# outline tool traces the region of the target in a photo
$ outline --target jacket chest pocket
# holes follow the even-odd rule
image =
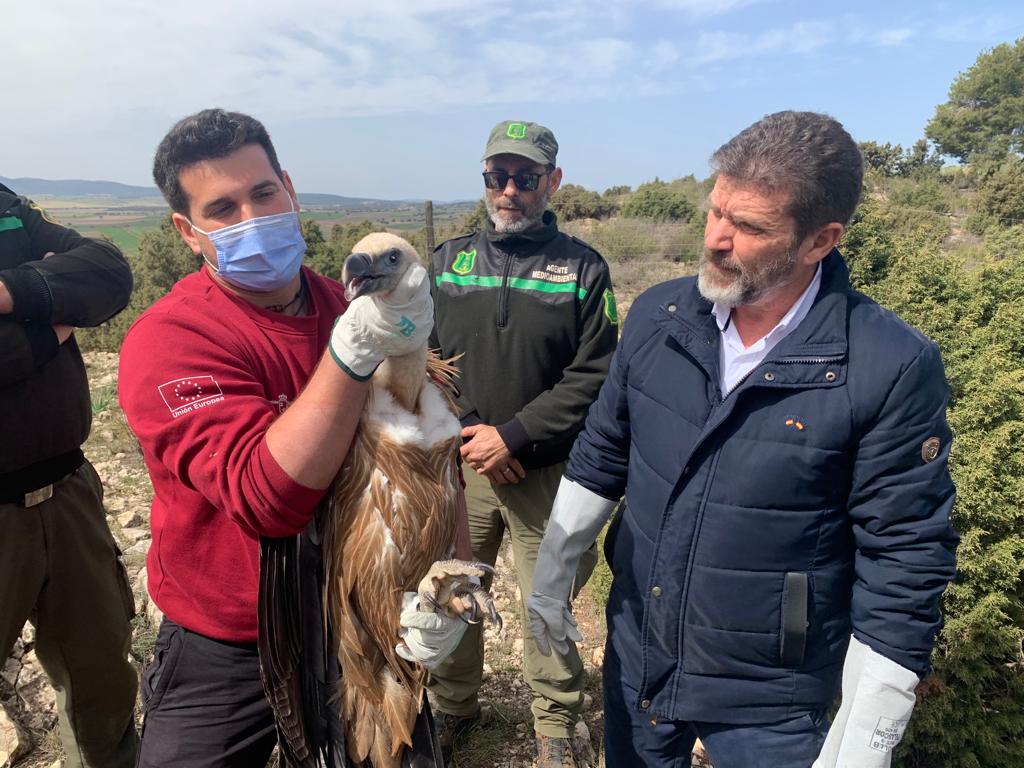
[[[846,396],[837,390],[818,389],[790,393],[762,392],[737,406],[735,413],[743,414],[743,418],[732,419],[715,439],[721,454],[720,466],[728,469],[728,476],[718,478],[729,487],[722,489],[721,499],[738,505],[779,510],[813,510],[845,506],[853,464],[852,425]]]

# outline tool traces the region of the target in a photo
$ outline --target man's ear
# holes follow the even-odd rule
[[[549,175],[548,190],[548,194],[550,195],[555,193],[559,187],[562,179],[562,170],[560,167],[556,167]]]
[[[296,192],[293,184],[287,171],[282,170],[282,180],[286,189],[291,196],[293,200],[296,210],[300,208]]]
[[[173,225],[179,233],[183,240],[186,242],[196,255],[201,255],[202,251],[197,235],[189,221],[185,216],[174,211],[171,215]]]
[[[845,231],[845,227],[837,222],[832,222],[823,226],[806,240],[805,244],[809,243],[809,247],[802,257],[803,263],[809,266],[817,264],[835,248]]]

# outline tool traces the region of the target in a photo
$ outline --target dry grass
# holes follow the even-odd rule
[[[610,262],[649,261],[667,260],[676,261],[694,261],[703,247],[703,222],[664,222],[646,219],[615,217],[604,220],[587,219],[569,222],[561,226],[562,230],[583,240],[600,252]]]

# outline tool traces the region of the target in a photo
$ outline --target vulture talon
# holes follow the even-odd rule
[[[419,596],[423,602],[429,603],[431,605],[434,612],[441,611],[444,609],[434,596],[433,594],[427,593],[420,593]]]
[[[496,626],[499,633],[503,630],[503,621],[501,616],[494,605],[491,599],[487,604],[488,616],[490,622]]]
[[[492,566],[486,563],[478,561],[471,561],[469,564],[483,571],[487,574],[491,576],[496,575],[496,569]]]

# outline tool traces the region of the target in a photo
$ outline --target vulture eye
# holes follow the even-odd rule
[[[396,250],[392,250],[387,254],[388,264],[397,264],[400,257],[400,253]]]

